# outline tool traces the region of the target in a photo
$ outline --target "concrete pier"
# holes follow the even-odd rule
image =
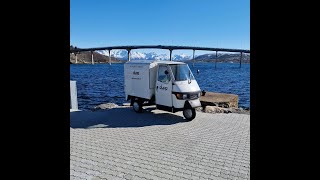
[[[75,54],[75,59],[76,65],[78,63],[77,58],[77,53],[73,53]]]
[[[127,49],[128,55],[128,61],[130,61],[130,55],[131,49]]]
[[[109,54],[109,65],[111,65],[111,50],[108,50]]]
[[[218,93],[210,92],[206,92],[205,96],[200,96],[201,105],[204,106],[216,106],[229,108],[230,107],[238,108],[238,95],[232,94]]]
[[[170,53],[170,61],[172,61],[172,49],[169,49]]]
[[[94,64],[93,53],[93,51],[91,51],[91,58],[92,64]]]

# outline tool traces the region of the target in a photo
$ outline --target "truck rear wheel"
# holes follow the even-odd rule
[[[187,108],[183,110],[183,114],[187,121],[191,121],[192,120],[196,117],[196,113],[195,108]]]
[[[142,112],[142,102],[137,98],[135,98],[133,104],[133,109],[135,112],[140,113]]]

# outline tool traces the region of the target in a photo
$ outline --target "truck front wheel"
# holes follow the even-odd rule
[[[196,113],[195,108],[187,108],[183,110],[183,114],[187,121],[191,121],[192,120],[196,117]]]
[[[133,110],[138,113],[141,113],[142,111],[142,102],[138,100],[140,99],[135,99],[133,103]]]

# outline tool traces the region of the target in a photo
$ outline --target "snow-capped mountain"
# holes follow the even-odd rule
[[[158,54],[154,52],[144,53],[146,52],[141,52],[131,51],[131,60],[167,60],[169,59],[169,55],[167,54]],[[128,56],[127,51],[125,50],[112,50],[111,52],[111,56],[119,59],[126,60],[127,60]],[[188,55],[182,54],[179,55],[175,54],[172,57],[173,60],[178,61],[190,60],[192,57]],[[106,50],[97,51],[97,52],[104,55],[109,56],[109,54],[107,50]]]

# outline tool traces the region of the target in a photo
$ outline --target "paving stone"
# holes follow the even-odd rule
[[[242,114],[208,114],[197,111],[197,116],[193,121],[187,122],[175,122],[169,118],[178,119],[183,117],[181,112],[173,114],[158,110],[152,110],[152,112],[145,112],[139,115],[152,117],[151,121],[158,122],[153,125],[146,126],[93,128],[70,128],[70,179],[126,179],[130,180],[139,179],[250,179],[250,115]],[[124,126],[126,121],[131,116],[136,115],[135,112],[129,111],[125,114],[119,114],[117,121],[121,121]],[[101,114],[101,117],[108,119],[108,116]],[[169,121],[174,123],[165,124]],[[96,113],[106,113],[97,111]]]

